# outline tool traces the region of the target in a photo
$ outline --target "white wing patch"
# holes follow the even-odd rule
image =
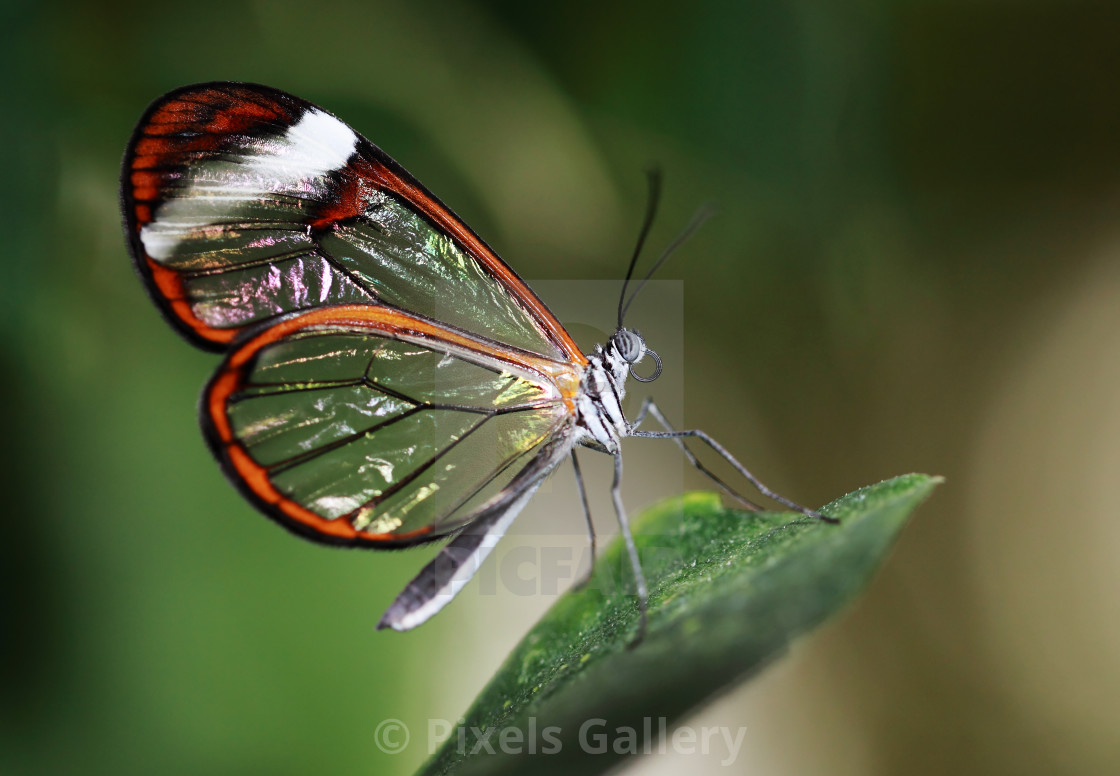
[[[237,212],[237,202],[249,204],[265,196],[277,194],[312,199],[326,195],[323,178],[333,171],[344,168],[357,148],[358,136],[337,118],[312,107],[281,137],[262,140],[245,149],[242,154],[229,154],[225,160],[188,168],[186,178],[173,190],[173,196],[159,206],[152,221],[141,228],[140,239],[147,254],[156,261],[165,262],[174,257],[180,243],[203,238],[207,227],[226,221]]]
[[[272,154],[259,156],[247,165],[254,170],[294,184],[327,174],[334,170],[343,168],[356,149],[357,137],[352,130],[336,118],[318,109],[313,108],[304,114],[298,123],[288,129],[283,138],[277,141]]]

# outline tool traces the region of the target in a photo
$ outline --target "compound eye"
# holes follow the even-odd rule
[[[643,342],[640,336],[635,332],[623,329],[618,332],[616,340],[620,356],[629,364],[635,363],[641,359],[644,351]]]

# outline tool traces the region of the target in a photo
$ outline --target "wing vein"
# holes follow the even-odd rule
[[[491,416],[487,416],[479,420],[445,447],[436,451],[433,456],[391,486],[387,488],[380,494],[375,496],[360,507],[350,513],[351,518],[361,509],[380,505],[388,498],[394,495],[406,486],[410,484],[453,449],[481,427]]]
[[[264,467],[270,476],[276,475],[307,462],[383,429],[428,408],[424,407],[412,407],[398,415],[318,447],[277,462]]]

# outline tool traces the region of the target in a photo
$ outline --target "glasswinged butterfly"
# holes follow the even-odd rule
[[[674,431],[651,400],[630,423],[621,410],[628,373],[645,382],[660,374],[661,361],[634,330],[623,328],[627,284],[620,295],[617,331],[587,356],[529,287],[462,221],[389,156],[330,113],[279,90],[259,85],[221,82],[182,87],[161,97],[142,116],[123,159],[121,198],[126,238],[140,275],[165,317],[193,344],[225,355],[200,397],[203,433],[226,474],[253,505],[290,530],[320,543],[353,547],[396,548],[447,538],[452,539],[393,602],[377,626],[407,631],[429,619],[460,590],[548,474],[570,456],[590,527],[590,517],[574,450],[579,445],[612,455],[614,463],[613,499],[633,568],[644,630],[646,587],[619,493],[622,465],[619,443],[626,436],[674,438],[690,462],[751,508],[757,509],[704,467],[682,441],[688,437],[709,445],[766,496],[815,518],[827,519],[772,492],[702,431]],[[656,184],[651,182],[650,208],[627,277],[628,284],[656,206]],[[648,355],[656,364],[652,376],[640,378],[632,369]],[[663,432],[637,429],[646,416],[662,423]]]

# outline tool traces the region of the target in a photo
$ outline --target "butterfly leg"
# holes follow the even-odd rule
[[[746,479],[763,495],[781,504],[812,518],[831,523],[839,523],[837,519],[823,515],[816,511],[802,506],[773,491],[760,481],[723,447],[704,431],[693,428],[693,430],[679,431],[670,430],[661,432],[632,430],[631,436],[645,438],[675,439],[680,447],[684,448],[684,438],[694,438],[706,444],[729,463],[736,471]],[[701,471],[710,477],[718,484],[723,484],[695,460],[695,456],[685,453],[690,461]],[[655,404],[650,400],[650,407],[656,408]]]
[[[622,458],[620,451],[613,453],[614,463],[614,479],[612,484],[611,493],[616,513],[625,542],[634,575],[636,590],[638,597],[640,619],[637,633],[629,644],[631,648],[636,646],[643,640],[647,627],[648,589],[641,567],[637,549],[632,534],[621,496]]]
[[[574,584],[574,588],[582,587],[588,583],[593,575],[595,563],[597,546],[597,539],[581,471],[574,448],[571,453],[571,457],[577,486],[588,529],[590,556],[588,568],[584,575]]]
[[[687,446],[681,437],[674,437],[676,444],[690,464],[707,477],[729,496],[734,499],[750,511],[762,511],[762,507],[739,493],[704,465]],[[653,417],[667,433],[677,431],[669,422],[651,397],[647,397],[643,402],[634,420],[631,424],[631,435],[639,436],[635,432],[647,415]]]

